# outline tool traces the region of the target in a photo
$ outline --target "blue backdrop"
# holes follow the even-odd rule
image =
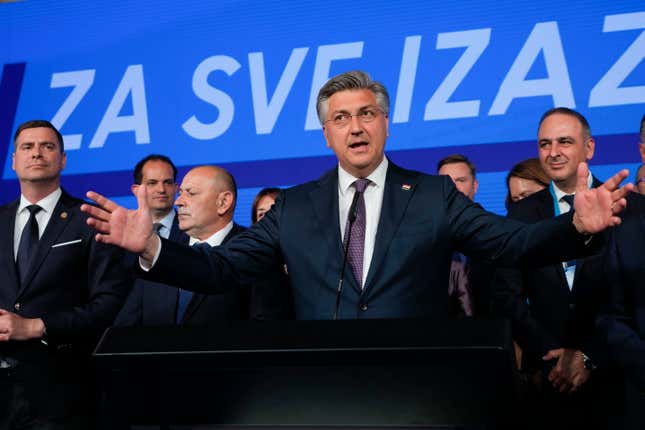
[[[180,168],[180,178],[191,166],[210,163],[228,167],[239,182],[240,196],[236,220],[248,225],[250,200],[262,186],[287,186],[314,179],[336,162],[326,146],[315,115],[315,97],[319,88],[331,76],[350,69],[364,69],[387,86],[391,94],[390,137],[386,149],[392,160],[406,167],[433,173],[438,159],[452,153],[464,153],[477,164],[480,189],[476,199],[489,209],[503,214],[506,172],[516,161],[536,155],[535,134],[540,113],[554,106],[570,106],[587,116],[598,144],[592,169],[601,179],[623,166],[634,168],[638,162],[637,133],[645,103],[645,9],[640,1],[460,1],[444,2],[422,1],[353,3],[344,1],[185,1],[142,1],[128,2],[32,1],[0,4],[0,162],[3,167],[0,189],[0,204],[16,198],[20,190],[11,166],[12,134],[18,123],[35,118],[50,119],[65,136],[68,159],[62,185],[77,196],[92,188],[131,206],[134,202],[129,193],[134,163],[151,152],[169,155]]]

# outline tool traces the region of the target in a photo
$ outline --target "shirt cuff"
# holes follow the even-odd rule
[[[151,263],[148,265],[146,261],[140,257],[139,258],[139,263],[140,267],[143,271],[148,272],[153,268],[157,261],[161,252],[162,242],[158,235],[157,238],[158,236],[159,245],[157,249],[156,253]]]

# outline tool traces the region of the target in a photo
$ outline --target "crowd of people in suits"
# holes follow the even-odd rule
[[[314,181],[284,190],[266,187],[254,199],[249,229],[232,221],[238,196],[235,178],[218,166],[195,166],[179,182],[173,160],[161,154],[148,155],[135,166],[132,190],[139,207],[131,211],[90,190],[87,196],[95,205],[68,195],[59,184],[66,160],[62,135],[51,123],[39,119],[21,124],[14,135],[12,166],[20,181],[21,197],[0,209],[6,238],[0,254],[0,429],[83,429],[97,427],[96,396],[91,376],[90,352],[105,327],[192,325],[216,327],[221,320],[505,317],[511,321],[521,389],[517,414],[523,428],[642,428],[645,424],[640,408],[645,401],[645,199],[632,191],[633,185],[619,186],[628,174],[622,170],[603,184],[586,168],[596,149],[590,126],[581,114],[565,107],[548,110],[539,121],[536,158],[518,162],[508,173],[507,218],[491,214],[475,202],[478,188],[475,165],[464,155],[452,155],[439,161],[436,176],[399,168],[383,154],[388,132],[389,96],[384,86],[358,70],[332,77],[319,92],[317,109],[326,142],[338,158],[338,166]],[[645,192],[645,168],[637,170],[637,189]],[[641,153],[645,162],[645,116],[641,124]]]

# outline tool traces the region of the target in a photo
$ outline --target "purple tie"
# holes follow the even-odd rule
[[[356,217],[350,229],[350,222],[351,214],[348,214],[344,237],[345,241],[351,238],[349,244],[347,257],[353,273],[358,285],[362,287],[364,246],[366,218],[365,203],[363,194],[365,189],[371,181],[368,179],[358,179],[352,184],[356,190],[356,193],[359,193],[356,208]]]

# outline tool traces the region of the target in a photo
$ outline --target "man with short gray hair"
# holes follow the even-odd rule
[[[318,111],[326,142],[338,158],[338,166],[314,181],[285,190],[262,220],[224,246],[202,252],[162,240],[153,232],[143,186],[138,195],[139,209],[128,211],[97,193],[87,194],[102,207],[84,206],[84,210],[93,217],[90,224],[98,230],[97,240],[116,244],[140,255],[143,276],[168,282],[193,291],[222,293],[231,280],[260,278],[266,270],[281,264],[287,264],[296,314],[298,319],[440,317],[447,315],[447,285],[451,255],[454,250],[486,256],[501,264],[544,263],[566,259],[584,250],[587,233],[595,233],[620,221],[615,215],[625,206],[624,196],[631,187],[617,188],[628,172],[617,173],[601,190],[583,190],[575,214],[533,225],[526,225],[488,213],[456,190],[450,178],[423,174],[398,167],[384,156],[384,149],[389,130],[389,102],[386,89],[363,72],[355,71],[339,75],[329,80],[319,92]],[[586,178],[586,168],[583,164],[580,174]]]

